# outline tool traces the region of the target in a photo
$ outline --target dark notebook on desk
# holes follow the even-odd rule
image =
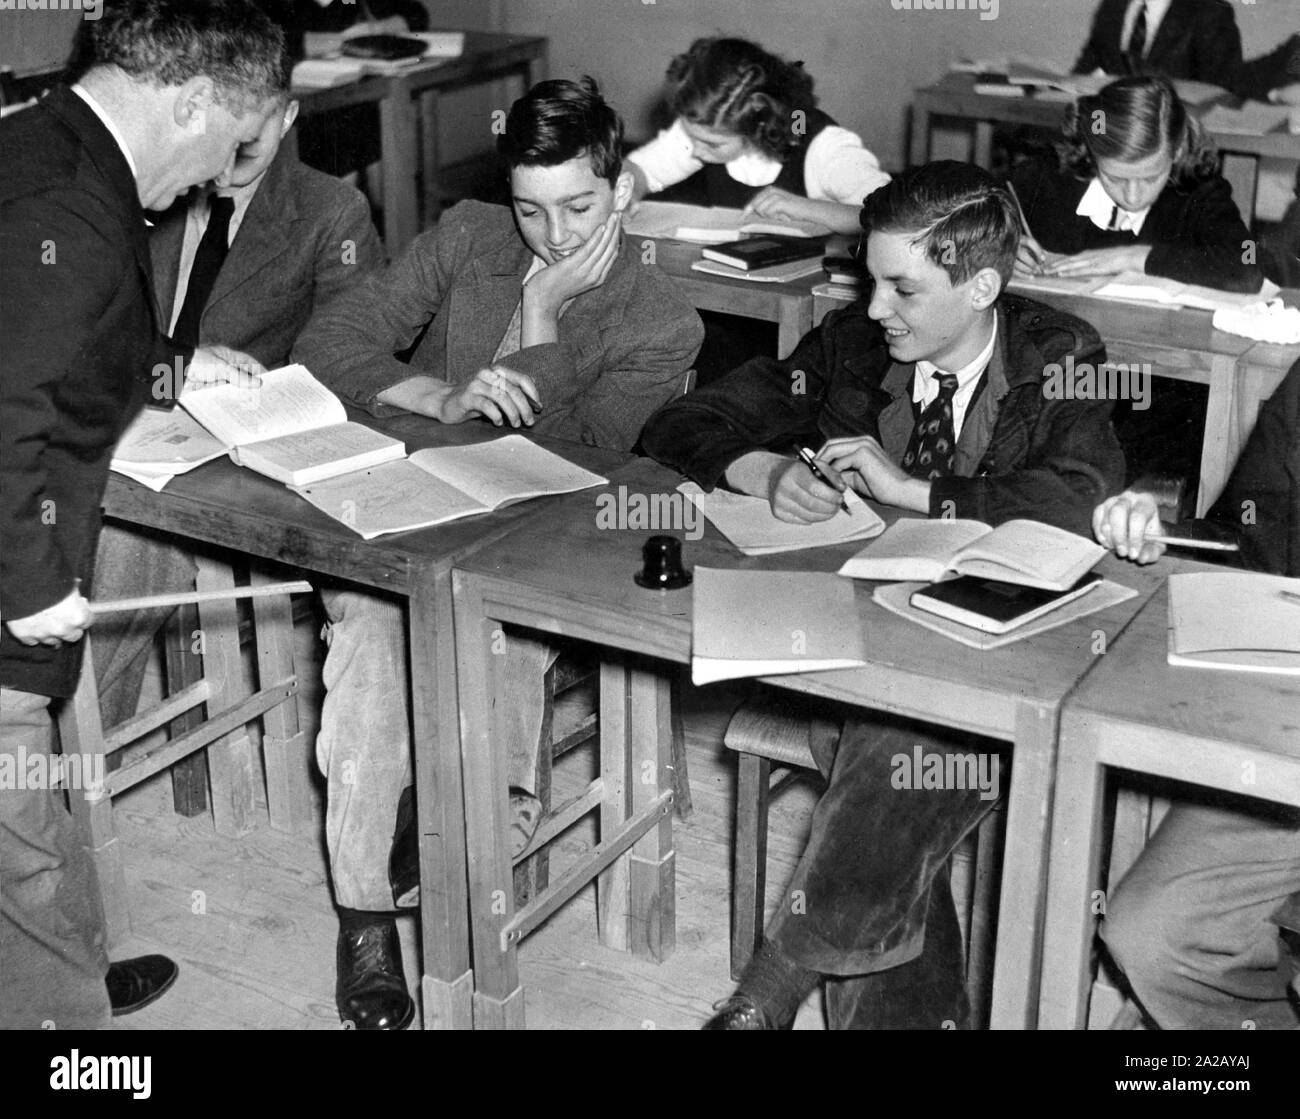
[[[702,255],[706,258],[746,271],[761,269],[802,260],[820,259],[825,251],[826,238],[787,237],[774,235],[751,236],[736,243],[703,248]]]
[[[1091,571],[1068,590],[1056,591],[1004,582],[976,576],[963,576],[914,591],[909,602],[915,607],[991,634],[1007,633],[1085,594],[1100,582],[1100,575]]]

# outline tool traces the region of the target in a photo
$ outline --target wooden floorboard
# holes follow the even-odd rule
[[[298,835],[275,832],[265,823],[238,840],[215,835],[209,815],[186,819],[171,812],[170,785],[164,773],[117,799],[116,815],[125,852],[133,936],[113,951],[114,958],[161,951],[176,959],[182,969],[175,988],[151,1007],[114,1022],[118,1029],[340,1029],[334,1002],[336,926],[318,803],[311,828]],[[732,685],[688,691],[685,710],[694,815],[675,824],[677,883],[677,950],[661,965],[602,947],[596,934],[594,888],[588,888],[524,942],[519,955],[528,1026],[537,1029],[695,1029],[708,1017],[712,1003],[729,995],[734,985],[729,974],[729,919],[735,759],[720,743],[727,719],[744,692]],[[777,905],[804,842],[816,794],[801,784],[773,804],[769,846],[769,909]],[[557,797],[589,779],[591,747],[582,747],[560,761],[555,776]],[[552,874],[595,840],[594,824],[583,822],[558,841]],[[300,634],[298,653],[308,699],[319,698],[319,649]],[[415,990],[419,973],[416,918],[401,917],[398,921],[408,979]],[[814,998],[802,1009],[795,1028],[823,1028],[819,1002]]]

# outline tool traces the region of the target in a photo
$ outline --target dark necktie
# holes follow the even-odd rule
[[[1131,33],[1127,50],[1130,71],[1135,74],[1142,72],[1144,64],[1144,57],[1147,35],[1147,23],[1146,4],[1144,0],[1138,10]]]
[[[938,396],[919,414],[901,465],[911,476],[927,481],[951,475],[956,441],[953,406],[953,399],[959,383],[955,374],[937,372],[931,375],[940,384]]]
[[[207,226],[196,252],[189,276],[184,303],[173,333],[174,340],[183,345],[194,347],[199,346],[199,328],[202,315],[228,251],[229,226],[234,210],[234,201],[231,197],[212,196]]]

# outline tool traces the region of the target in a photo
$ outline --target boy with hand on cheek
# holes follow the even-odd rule
[[[376,274],[316,314],[293,354],[350,401],[380,416],[402,408],[446,424],[478,420],[612,449],[631,450],[648,415],[681,390],[704,333],[698,316],[668,277],[641,261],[639,247],[623,242],[619,220],[631,197],[632,179],[621,164],[622,123],[591,80],[541,82],[512,106],[499,147],[510,167],[512,209],[466,201],[446,212],[437,228],[416,239],[386,273]],[[419,887],[416,823],[412,808],[407,648],[401,602],[370,593],[332,587],[321,593],[330,624],[324,674],[326,690],[316,756],[328,783],[326,835],[339,920],[336,999],[341,1019],[363,1030],[405,1029],[415,1014],[405,981],[392,910],[416,905]],[[515,850],[521,850],[537,827],[536,764],[543,724],[543,673],[556,654],[552,645],[511,632],[500,664],[510,750],[509,774]],[[409,363],[393,356],[414,348]]]
[[[1122,484],[1124,467],[1105,402],[1049,399],[1045,385],[1053,364],[1103,360],[1097,332],[1077,318],[1002,292],[1015,260],[1019,227],[1015,200],[987,172],[970,165],[939,161],[908,172],[868,196],[862,215],[872,293],[826,318],[784,362],[760,357],[656,413],[642,436],[647,452],[709,489],[720,483],[768,499],[778,518],[810,522],[833,516],[845,485],[880,502],[937,517],[969,517],[992,523],[1025,516],[1088,535],[1093,507]],[[815,727],[809,741],[827,783],[789,893],[805,901],[797,914],[782,906],[765,942],[705,1029],[786,1028],[807,995],[825,979],[831,1028],[938,1028],[969,1023],[961,944],[947,873],[948,856],[993,805],[972,789],[898,790],[890,780],[893,757],[919,748],[941,756],[998,749],[996,744],[969,734],[875,713],[857,713],[836,727]],[[785,452],[795,443],[824,445],[817,460],[830,485]]]

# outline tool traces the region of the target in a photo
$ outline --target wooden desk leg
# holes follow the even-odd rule
[[[269,709],[263,715],[262,751],[266,776],[268,810],[271,826],[281,831],[296,832],[312,823],[311,754],[299,717],[299,696]],[[259,687],[268,686],[295,673],[293,615],[291,602],[288,595],[253,599],[254,636],[257,655]],[[275,581],[267,572],[254,568],[250,574],[251,584],[256,585]]]
[[[616,831],[629,816],[628,769],[632,751],[632,728],[630,724],[630,694],[633,686],[631,671],[621,663],[602,662],[600,670],[599,697],[601,778],[604,790],[600,810],[600,831],[602,839]],[[629,855],[623,855],[597,877],[597,908],[599,935],[603,943],[622,952],[629,949],[630,876]]]
[[[929,161],[931,124],[932,118],[928,109],[914,105],[913,112],[909,159],[909,166],[919,166]]]
[[[409,638],[417,824],[420,841],[422,976],[421,988],[424,1029],[447,1030],[472,1029],[473,972],[470,968],[467,910],[465,827],[453,617],[450,578],[446,572],[429,572],[409,600]]]
[[[1061,747],[1054,804],[1047,911],[1044,938],[1044,958],[1052,963],[1044,972],[1040,996],[1039,1027],[1045,1029],[1082,1029],[1086,1020],[1092,935],[1095,927],[1094,892],[1098,887],[1104,780],[1104,769],[1097,759],[1098,733],[1085,717],[1066,713],[1062,720]]]
[[[483,599],[472,582],[455,573],[455,626],[465,808],[470,916],[473,946],[473,1023],[478,1029],[522,1029],[524,1025],[524,995],[518,977],[517,956],[518,938],[505,939],[502,931],[514,916],[514,906],[509,835],[506,740],[496,729],[493,716],[496,674],[492,649],[504,649],[507,638],[500,624],[488,617]]]
[[[1057,720],[1052,712],[1023,704],[1017,714],[1010,789],[1007,805],[1007,827],[1000,899],[990,1018],[991,1029],[1033,1029],[1038,995],[1042,918],[1044,906],[1052,788],[1056,745]]]
[[[994,127],[991,121],[980,120],[975,122],[974,135],[974,147],[972,160],[977,166],[987,169],[992,166],[992,152]]]
[[[1241,449],[1235,437],[1237,429],[1235,420],[1237,371],[1235,360],[1225,355],[1212,355],[1204,435],[1200,465],[1201,476],[1196,505],[1196,517],[1203,517],[1223,490],[1230,471]]]
[[[192,648],[193,636],[199,629],[197,606],[185,605],[178,608],[165,624],[163,632],[165,670],[167,678],[167,695],[174,695],[203,677],[202,659]],[[171,766],[174,811],[186,817],[195,817],[207,811],[207,782],[205,758],[200,751]],[[204,722],[202,708],[195,707],[168,723],[168,737],[175,740]]]
[[[778,358],[785,358],[795,349],[802,338],[812,327],[812,299],[810,295],[802,298],[784,298],[780,301],[778,339]]]
[[[386,249],[390,257],[396,257],[419,232],[416,190],[416,164],[417,142],[414,99],[405,81],[399,78],[390,80],[390,90],[380,102],[381,139],[384,181],[384,237]]]
[[[240,727],[207,747],[208,767],[214,825],[218,834],[236,836],[246,834],[253,826],[255,774],[252,744],[246,727]],[[249,693],[244,681],[239,642],[238,617],[235,600],[226,600],[199,604],[200,639],[205,675],[211,685],[208,712],[224,710]],[[235,586],[231,566],[204,557],[197,557],[196,590],[201,591],[225,590]]]
[[[657,823],[632,847],[629,871],[629,941],[633,953],[662,963],[675,949],[675,854],[673,844],[673,804],[671,799],[663,803]],[[672,744],[673,676],[635,669],[630,672],[629,715],[631,730],[630,808],[633,815],[674,787]]]

